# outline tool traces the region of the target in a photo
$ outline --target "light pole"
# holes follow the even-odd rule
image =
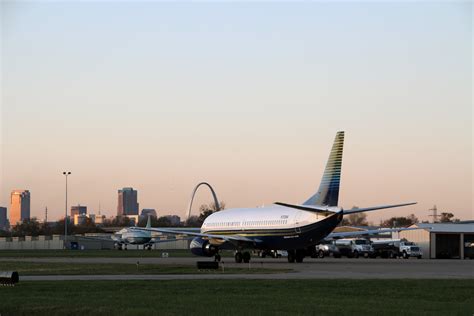
[[[68,175],[70,175],[72,173],[68,171],[66,172],[67,171],[63,172],[63,175],[65,175],[66,182],[65,183],[65,222],[64,220],[65,228],[65,234],[64,239],[65,249],[67,249],[67,229],[68,219],[67,215],[68,203]]]

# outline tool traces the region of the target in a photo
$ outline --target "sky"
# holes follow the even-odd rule
[[[357,2],[228,2],[24,2],[2,1],[1,6],[1,148],[0,205],[8,207],[12,189],[28,189],[31,193],[31,215],[43,219],[46,206],[49,219],[58,219],[64,214],[65,179],[61,172],[69,170],[69,205],[87,205],[89,213],[116,214],[118,188],[129,187],[137,188],[140,208],[155,208],[159,215],[176,214],[184,217],[193,187],[201,181],[208,181],[228,208],[268,205],[274,202],[301,203],[316,191],[336,132],[343,129],[346,133],[339,205],[346,208],[416,201],[416,206],[372,212],[368,219],[377,224],[381,219],[412,214],[426,221],[433,205],[462,219],[473,219],[473,149],[472,76],[473,10],[471,2],[409,2],[397,3]],[[193,214],[198,214],[198,205],[212,202],[210,193],[202,186],[196,197]]]

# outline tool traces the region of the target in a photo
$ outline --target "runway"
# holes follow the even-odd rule
[[[201,274],[196,270],[197,274],[145,275],[59,275],[37,276],[21,276],[21,280],[35,281],[44,280],[178,280],[201,279],[467,279],[474,279],[474,260],[466,260],[388,259],[349,259],[345,258],[337,259],[330,258],[318,259],[307,258],[304,263],[290,264],[283,258],[279,259],[267,258],[253,258],[250,264],[236,264],[232,258],[224,258],[222,265],[226,268],[243,268],[290,269],[294,270],[288,273],[248,274],[227,274],[220,272],[213,274]],[[5,261],[48,262],[57,262],[74,264],[85,263],[100,263],[104,264],[125,263],[135,264],[138,260],[140,264],[185,265],[194,266],[199,259],[195,257],[177,257],[175,258],[20,258],[1,258],[0,262]]]

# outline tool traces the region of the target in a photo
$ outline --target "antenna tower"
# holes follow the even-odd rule
[[[428,216],[433,217],[433,223],[435,223],[439,222],[438,218],[439,218],[437,207],[435,204],[431,209],[428,210],[433,212],[432,213],[432,214]]]

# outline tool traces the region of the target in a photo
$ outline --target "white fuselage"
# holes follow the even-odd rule
[[[207,217],[201,228],[201,233],[227,231],[242,232],[254,230],[267,230],[272,231],[282,229],[296,228],[312,224],[322,220],[328,217],[316,212],[306,211],[274,204],[269,206],[257,208],[240,208],[224,210],[214,213]],[[337,212],[341,209],[335,208],[331,211]]]
[[[152,238],[151,233],[152,232],[147,231],[131,230],[127,228],[124,228],[112,236],[112,239],[118,242],[118,243],[131,244],[145,244],[149,243]]]

